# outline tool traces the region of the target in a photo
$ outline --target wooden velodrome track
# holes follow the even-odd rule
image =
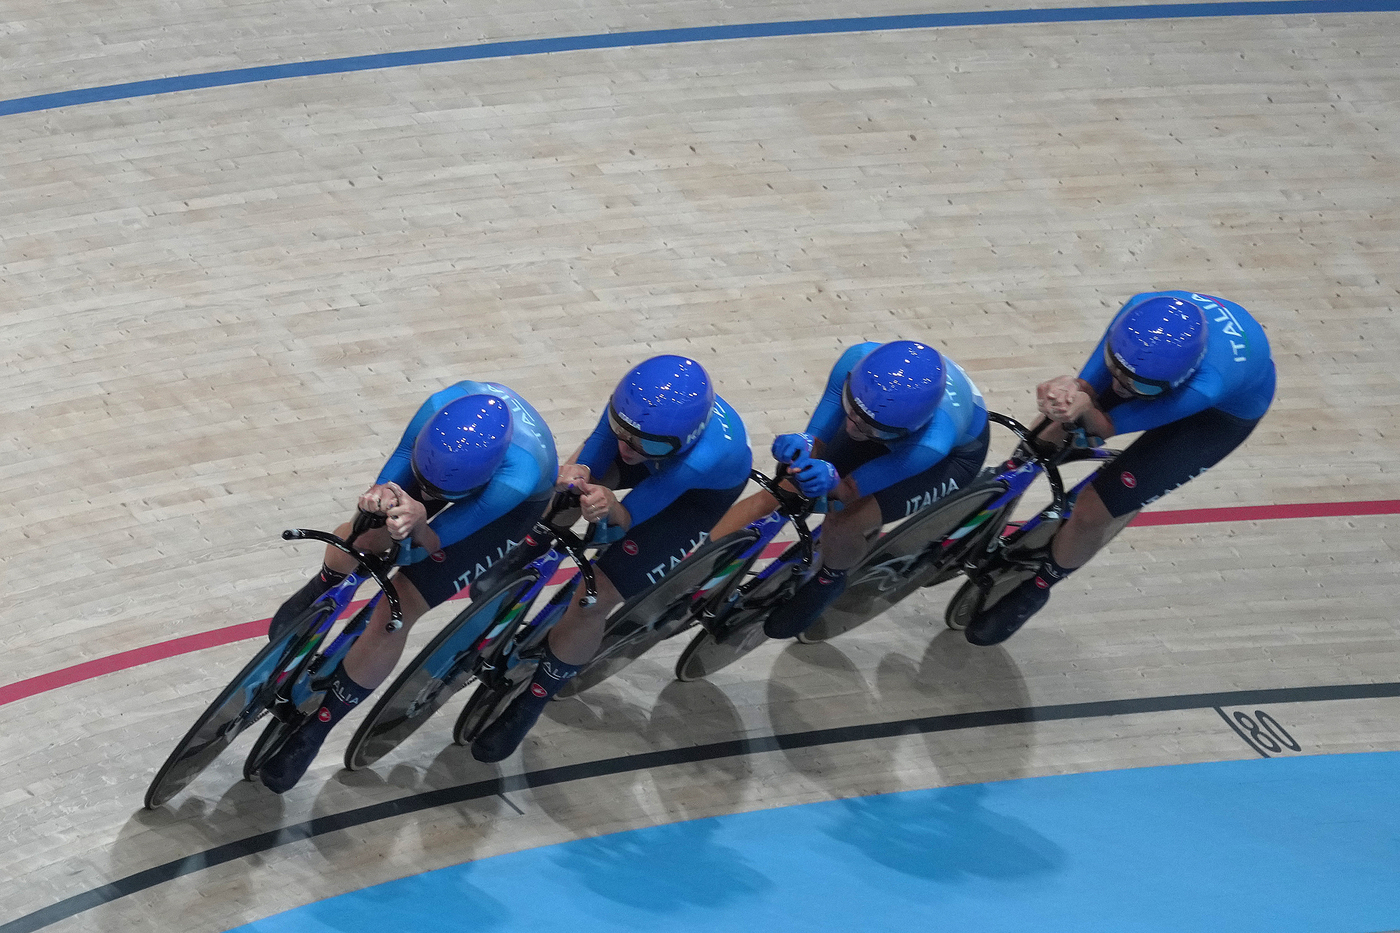
[[[626,32],[849,16],[850,5],[827,0],[744,7],[698,0],[400,4],[17,1],[0,21],[0,100],[297,61],[606,33],[617,47],[364,69],[56,106],[61,97],[0,115],[0,319],[4,340],[3,494],[8,504],[0,674],[0,929],[218,931],[326,896],[468,859],[636,826],[843,796],[1026,776],[1257,756],[1224,716],[1264,708],[1311,754],[1400,748],[1400,595],[1395,466],[1400,454],[1400,205],[1400,20],[1390,11],[1130,18],[938,26],[635,45]],[[315,548],[281,543],[283,527],[332,527],[348,511],[425,395],[462,377],[503,381],[531,399],[571,451],[626,365],[660,351],[696,356],[744,416],[756,451],[803,421],[838,350],[859,339],[926,339],[965,365],[995,409],[1028,418],[1035,382],[1078,367],[1117,305],[1136,291],[1180,286],[1229,296],[1267,325],[1281,376],[1274,409],[1243,450],[1153,509],[1197,511],[1128,530],[1004,648],[974,649],[941,626],[948,588],[924,592],[865,628],[822,647],[771,645],[706,683],[672,683],[675,642],[583,698],[555,704],[515,759],[487,768],[448,743],[448,716],[368,772],[341,772],[342,727],[300,785],[283,799],[238,779],[244,740],[163,810],[142,812],[141,792],[175,740],[258,644],[253,637],[178,654],[186,642],[44,678],[99,659],[264,618],[316,566]],[[958,12],[947,0],[871,0],[860,15]],[[412,635],[412,652],[449,616],[440,608]]]

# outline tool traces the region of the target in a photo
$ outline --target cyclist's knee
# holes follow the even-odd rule
[[[1069,520],[1066,524],[1066,529],[1103,532],[1113,523],[1114,519],[1096,490],[1091,485],[1083,489],[1075,500],[1074,509]]]

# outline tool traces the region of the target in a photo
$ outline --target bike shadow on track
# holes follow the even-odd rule
[[[881,659],[876,672],[876,682],[887,719],[916,718],[985,710],[1022,709],[1032,704],[1023,675],[1011,654],[1003,646],[979,647],[968,644],[962,632],[943,629],[930,642],[918,663],[900,652],[889,652]],[[1036,724],[1016,723],[984,728],[924,733],[929,759],[938,770],[941,784],[948,785],[1023,777],[1034,747]]]
[[[767,707],[773,733],[782,736],[882,722],[890,718],[864,675],[844,652],[834,644],[803,645],[793,642],[775,659],[767,684]],[[883,793],[900,789],[904,786],[893,767],[897,756],[896,741],[856,742],[843,741],[782,750],[791,769],[834,796]]]
[[[715,842],[720,824],[708,818],[753,808],[752,764],[748,756],[740,755],[676,764],[533,790],[533,802],[555,821],[590,840],[555,850],[550,857],[597,894],[625,906],[661,915],[692,907],[719,907],[761,894],[770,883],[759,866],[750,865],[741,852]],[[745,733],[739,712],[721,689],[705,681],[682,683],[672,681],[659,693],[649,713],[604,685],[558,705],[561,719],[574,728],[587,728],[583,721],[610,731],[633,730],[645,750],[666,751],[741,737]],[[528,771],[553,765],[547,744],[526,746],[523,756]],[[653,827],[644,834],[614,832],[641,826]],[[577,705],[589,711],[564,709]],[[672,864],[675,870],[658,870]]]
[[[175,802],[152,811],[137,809],[120,830],[112,843],[103,850],[105,879],[112,880],[181,856],[188,856],[265,832],[282,825],[286,809],[284,799],[253,782],[234,780],[215,803],[186,790]],[[218,865],[216,878],[199,872],[200,884],[163,885],[161,912],[170,917],[183,915],[182,901],[195,913],[202,912],[212,889],[217,887],[220,903],[257,903],[258,894],[253,873],[266,862],[263,854],[253,854]],[[97,910],[86,915],[97,928],[130,933],[133,919],[128,910]]]

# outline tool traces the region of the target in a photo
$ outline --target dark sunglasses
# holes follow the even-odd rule
[[[1125,387],[1135,396],[1141,398],[1153,398],[1161,395],[1170,389],[1169,381],[1144,379],[1129,372],[1105,344],[1104,353],[1105,365],[1115,380]]]
[[[610,428],[617,438],[637,453],[650,459],[659,459],[678,453],[682,446],[682,440],[677,436],[652,434],[640,430],[625,422],[610,402],[608,409],[608,419]]]
[[[910,430],[883,424],[867,413],[851,392],[849,376],[843,388],[842,403],[846,415],[866,428],[873,438],[883,441],[894,441],[909,435]]]

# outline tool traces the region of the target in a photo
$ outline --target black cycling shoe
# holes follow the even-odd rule
[[[846,571],[828,571],[824,568],[797,589],[789,600],[772,611],[764,622],[764,632],[769,638],[779,639],[795,637],[810,627],[831,604],[846,591]]]
[[[329,732],[329,728],[322,728],[320,723],[312,720],[292,734],[278,750],[259,769],[259,777],[264,786],[275,793],[282,794],[296,785],[316,756]]]
[[[999,644],[1012,636],[1038,611],[1048,602],[1050,590],[1037,574],[1019,585],[994,605],[978,614],[967,627],[965,633],[967,641],[975,645],[988,646]]]
[[[496,720],[489,725],[471,745],[471,753],[476,760],[486,763],[496,763],[508,758],[518,747],[543,712],[543,705],[534,702],[528,691],[516,698]]]

